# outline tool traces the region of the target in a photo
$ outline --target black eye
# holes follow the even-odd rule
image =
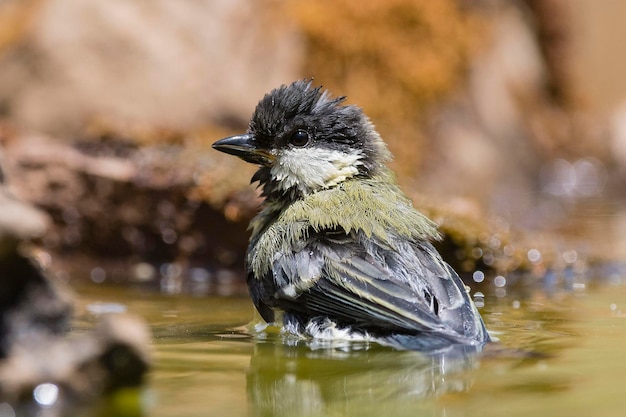
[[[305,130],[299,129],[292,133],[290,139],[290,143],[295,146],[299,147],[303,147],[304,146],[309,142],[309,137],[310,139],[309,133]]]

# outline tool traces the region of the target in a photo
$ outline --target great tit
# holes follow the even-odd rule
[[[325,339],[357,337],[408,348],[425,349],[455,344],[481,346],[490,340],[484,324],[461,279],[441,257],[430,241],[441,238],[435,223],[414,208],[410,200],[397,185],[394,174],[386,165],[391,155],[369,118],[356,105],[343,105],[344,97],[333,98],[328,92],[306,80],[300,80],[273,90],[261,99],[252,116],[247,133],[222,139],[213,144],[213,148],[261,166],[252,178],[252,183],[258,181],[264,198],[261,211],[250,223],[251,237],[246,256],[247,283],[250,295],[261,317],[269,323],[280,320],[284,331],[314,338]]]

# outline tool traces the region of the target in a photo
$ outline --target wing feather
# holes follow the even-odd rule
[[[483,340],[487,337],[483,325],[458,276],[440,257],[430,243],[424,241],[408,242],[403,240],[380,242],[358,233],[344,234],[341,239],[337,239],[337,232],[328,232],[328,239],[323,232],[310,235],[308,244],[300,251],[276,257],[273,266],[272,280],[276,285],[276,290],[270,303],[287,311],[296,312],[304,319],[325,316],[341,323],[376,333],[400,332],[409,334],[436,333],[452,339],[467,338]],[[307,271],[304,281],[298,271]]]

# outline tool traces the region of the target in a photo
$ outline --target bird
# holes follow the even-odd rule
[[[224,138],[214,143],[213,148],[259,166],[251,181],[258,184],[263,201],[260,210],[250,223],[251,236],[245,259],[248,291],[256,308],[264,322],[278,324],[284,331],[304,337],[323,340],[343,339],[366,340],[405,349],[423,350],[438,349],[453,345],[482,346],[491,341],[485,325],[464,284],[452,267],[444,261],[431,242],[442,238],[437,225],[416,209],[397,183],[395,174],[387,165],[393,157],[373,124],[358,105],[344,104],[345,96],[333,97],[329,91],[305,79],[275,88],[260,100],[253,113],[246,133]]]

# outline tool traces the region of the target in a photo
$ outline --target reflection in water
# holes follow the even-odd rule
[[[251,360],[247,380],[248,397],[254,416],[266,416],[393,415],[414,415],[419,409],[432,409],[432,415],[445,415],[445,410],[440,405],[436,407],[433,400],[444,393],[468,391],[473,383],[473,373],[469,371],[478,367],[477,347],[459,346],[434,354],[428,354],[412,351],[399,351],[367,344],[315,349],[302,343],[290,345],[274,341],[257,341]]]
[[[156,417],[239,416],[360,416],[428,417],[557,416],[579,417],[621,415],[626,407],[626,396],[622,395],[626,360],[626,267],[622,264],[605,264],[596,269],[576,270],[573,278],[566,271],[555,271],[540,279],[537,275],[506,275],[505,287],[496,287],[492,278],[486,276],[472,296],[481,300],[480,310],[491,335],[496,335],[501,342],[488,345],[484,353],[446,352],[429,356],[411,351],[397,351],[374,344],[312,345],[273,334],[251,336],[240,325],[249,321],[253,307],[248,297],[204,297],[168,296],[120,287],[94,286],[82,288],[75,333],[93,326],[96,309],[118,303],[148,320],[154,333],[155,364],[146,393],[133,392],[94,406],[100,416],[134,415]],[[0,403],[0,415],[26,415]],[[506,289],[506,296],[498,297],[496,289]],[[577,248],[577,262],[585,255]],[[575,283],[586,283],[580,290]],[[49,415],[49,408],[40,415]]]

